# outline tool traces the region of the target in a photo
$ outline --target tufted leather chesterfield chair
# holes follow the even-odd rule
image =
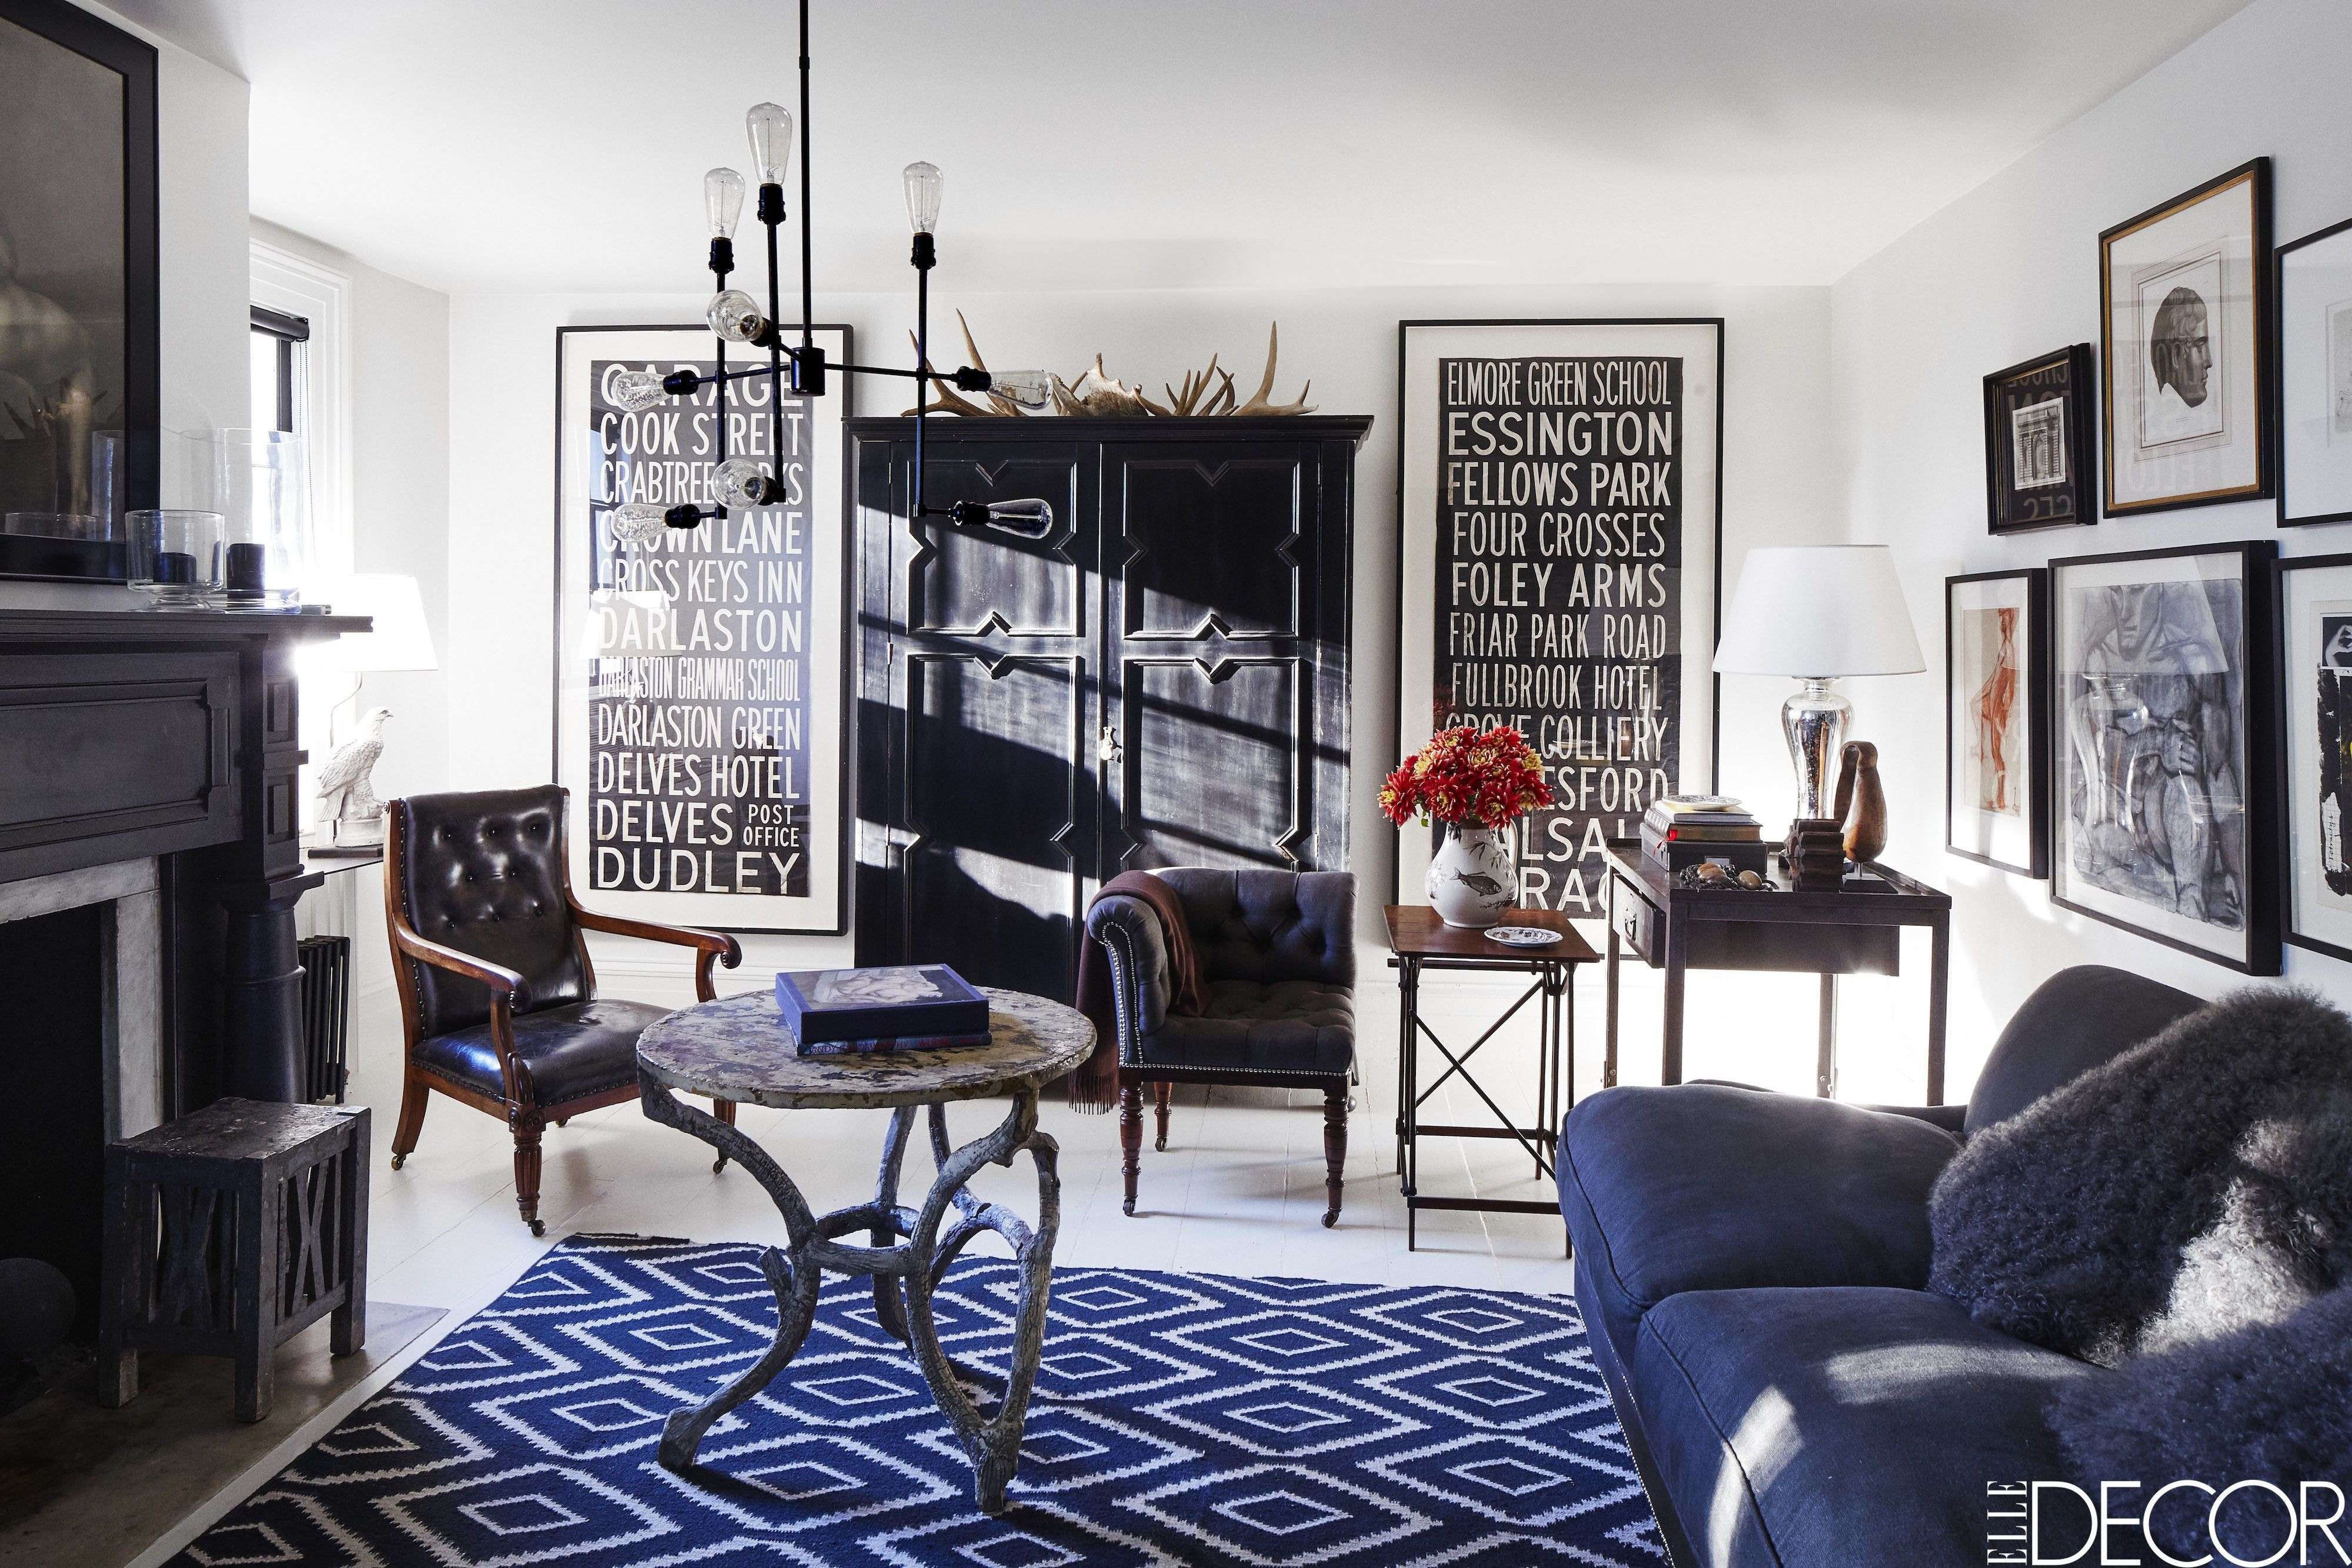
[[[1116,983],[1125,1213],[1134,1213],[1139,1175],[1143,1085],[1151,1085],[1156,1107],[1156,1149],[1166,1149],[1171,1085],[1184,1082],[1322,1089],[1328,1208],[1322,1224],[1334,1226],[1341,1207],[1349,1077],[1353,1067],[1354,877],[1349,873],[1179,868],[1155,871],[1180,896],[1208,985],[1207,1010],[1201,1016],[1170,1015],[1171,983],[1166,939],[1150,906],[1118,894],[1096,901],[1087,916],[1088,937],[1106,946]]]
[[[713,965],[738,966],[740,947],[730,936],[593,914],[573,900],[565,846],[567,790],[548,786],[500,791],[431,794],[394,800],[387,807],[385,879],[387,924],[406,1038],[404,1097],[392,1147],[395,1171],[415,1146],[432,1092],[505,1119],[513,1134],[516,1195],[521,1217],[535,1236],[545,1233],[538,1216],[543,1128],[577,1113],[638,1096],[635,1043],[642,1030],[667,1014],[664,1008],[599,997],[583,932],[593,930],[694,948],[697,996],[713,999]],[[716,1115],[731,1124],[733,1104],[717,1102]]]

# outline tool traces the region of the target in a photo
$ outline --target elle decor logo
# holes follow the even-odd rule
[[[2347,1513],[2345,1492],[2332,1481],[2304,1481],[2290,1489],[2266,1480],[2245,1479],[2217,1486],[2195,1479],[2179,1479],[2151,1488],[2139,1481],[2101,1481],[2094,1491],[2064,1481],[1997,1482],[1987,1485],[1988,1568],[2141,1568],[2160,1563],[2165,1568],[2273,1568],[2352,1565],[2352,1554],[2336,1534]],[[2140,1534],[2142,1521],[2162,1521],[2165,1541],[2179,1548],[2186,1535],[2193,1555],[2179,1555],[2158,1542],[2156,1529]]]

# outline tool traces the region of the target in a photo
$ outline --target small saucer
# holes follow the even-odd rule
[[[1491,927],[1486,934],[1488,939],[1507,946],[1521,947],[1531,947],[1553,945],[1562,940],[1562,933],[1539,927],[1518,925]]]

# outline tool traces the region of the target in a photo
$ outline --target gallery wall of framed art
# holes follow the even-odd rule
[[[2047,877],[2050,832],[2048,571],[2039,568],[1953,576],[1946,583],[1947,755],[1947,849],[1955,854],[2032,879]]]
[[[1403,321],[1399,326],[1399,757],[1409,756],[1442,727],[1501,723],[1519,727],[1541,756],[1559,804],[1520,821],[1521,902],[1599,918],[1602,839],[1633,837],[1651,798],[1716,787],[1718,686],[1711,667],[1720,602],[1724,321],[1719,318]],[[1399,836],[1399,896],[1418,898],[1434,840],[1412,830]]]
[[[2055,781],[2051,858],[2052,898],[2061,906],[2252,976],[2281,973],[2277,891],[2277,752],[2272,571],[2276,544],[2265,540],[2066,558],[2050,563]]]
[[[626,501],[709,504],[718,445],[714,389],[626,413],[605,396],[611,377],[627,371],[712,372],[713,336],[703,325],[562,328],[557,333],[555,777],[572,791],[570,849],[573,883],[585,903],[616,915],[741,932],[837,934],[846,930],[848,666],[843,478],[845,395],[787,399],[780,418],[782,451],[772,450],[764,378],[737,383],[728,451],[766,461],[789,492],[780,505],[741,509],[646,546],[615,540],[604,515]],[[852,361],[849,328],[815,329],[829,361]]]

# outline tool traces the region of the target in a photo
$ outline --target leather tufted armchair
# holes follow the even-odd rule
[[[1170,1015],[1171,983],[1166,940],[1156,915],[1140,901],[1117,895],[1097,900],[1087,915],[1088,937],[1104,945],[1110,957],[1117,1001],[1125,1213],[1133,1215],[1139,1176],[1143,1085],[1151,1085],[1156,1107],[1156,1149],[1167,1148],[1171,1087],[1181,1081],[1321,1089],[1325,1097],[1326,1228],[1335,1224],[1341,1207],[1349,1079],[1353,1069],[1354,877],[1349,873],[1179,868],[1155,871],[1179,894],[1208,985],[1207,1010],[1200,1016]]]
[[[667,1009],[599,996],[583,932],[593,930],[694,948],[697,996],[714,999],[713,967],[740,963],[740,946],[730,936],[598,915],[581,907],[572,897],[565,844],[567,790],[548,786],[513,790],[424,795],[392,801],[387,808],[385,880],[387,924],[406,1038],[404,1097],[392,1147],[395,1171],[416,1145],[431,1092],[436,1092],[506,1120],[513,1134],[516,1195],[521,1217],[535,1236],[545,1233],[538,1215],[543,1130],[577,1113],[638,1096],[637,1036]],[[731,1124],[735,1107],[717,1101],[715,1114]]]

